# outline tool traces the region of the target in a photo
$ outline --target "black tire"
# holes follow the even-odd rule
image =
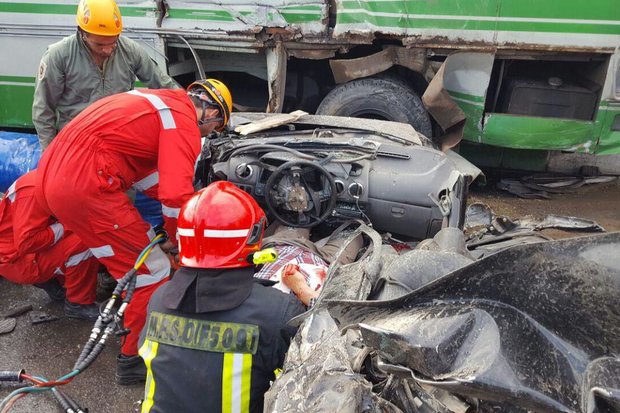
[[[378,119],[409,123],[420,133],[428,137],[432,137],[432,126],[430,118],[420,98],[412,88],[405,86],[404,82],[381,78],[364,78],[351,81],[338,86],[328,93],[317,109],[316,114],[323,115],[345,116]]]

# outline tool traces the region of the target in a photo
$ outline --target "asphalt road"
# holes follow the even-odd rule
[[[31,286],[22,286],[11,284],[0,277],[0,314],[25,304],[31,304],[35,310],[59,317],[56,321],[34,325],[30,323],[28,313],[17,317],[17,324],[13,332],[0,335],[0,370],[17,370],[24,369],[29,374],[54,379],[70,372],[78,356],[83,345],[87,340],[92,326],[91,322],[65,318],[61,303],[52,302],[43,291]],[[114,379],[116,359],[120,346],[118,339],[112,338],[103,352],[88,369],[76,377],[70,384],[63,386],[63,390],[92,413],[116,413],[133,412],[136,404],[143,396],[143,385],[118,386]],[[16,401],[10,412],[14,413],[54,413],[62,411],[50,392],[28,395]],[[0,398],[4,398],[17,387],[0,384]]]

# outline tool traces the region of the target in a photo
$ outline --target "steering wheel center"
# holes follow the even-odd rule
[[[298,212],[302,212],[308,209],[308,199],[306,190],[302,187],[297,185],[290,189],[288,196],[288,205],[291,210]]]
[[[278,167],[267,180],[265,199],[268,209],[276,219],[287,226],[309,228],[317,225],[326,220],[333,210],[337,200],[337,188],[332,174],[317,162],[306,160],[287,161]]]

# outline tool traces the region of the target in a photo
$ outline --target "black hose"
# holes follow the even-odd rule
[[[71,407],[64,394],[62,391],[55,387],[52,388],[52,393],[60,405],[63,410],[67,413],[75,412]]]
[[[22,382],[22,380],[21,375],[25,373],[25,370],[21,369],[23,370],[17,371],[0,371],[0,382]]]
[[[78,365],[90,353],[98,335],[98,333],[103,326],[103,321],[101,313],[96,321],[94,326],[91,331],[91,335],[86,343],[83,348],[75,364],[73,369],[76,370]]]
[[[75,370],[79,370],[81,373],[85,370],[90,366],[103,350],[105,346],[105,340],[103,337],[92,349],[86,357],[78,363],[76,363]],[[108,328],[105,329],[108,330]]]
[[[133,268],[128,272],[119,280],[118,280],[116,288],[114,290],[112,295],[115,296],[120,297],[122,292],[127,284],[128,284],[135,275],[137,271],[135,268]]]
[[[135,291],[136,287],[137,280],[137,276],[133,276],[129,281],[123,302],[125,303],[129,303]]]
[[[114,318],[110,316],[107,306],[97,319],[91,331],[91,336],[83,348],[74,366],[74,370],[82,371],[91,364],[94,359],[91,355],[102,329],[106,328],[112,322]],[[112,300],[116,301],[114,297],[120,297],[125,287],[129,284],[128,290],[124,300],[122,301],[128,303],[132,296],[135,289],[136,275],[137,269],[133,268],[118,280],[117,284],[112,294]],[[98,355],[101,350],[100,350],[95,354]]]
[[[63,393],[64,396],[67,401],[70,405],[73,411],[74,411],[77,413],[84,413],[84,410],[79,406],[75,400],[66,393]]]

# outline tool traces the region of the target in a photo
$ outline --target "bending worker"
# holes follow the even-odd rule
[[[63,129],[44,153],[39,164],[37,196],[41,203],[68,228],[78,235],[115,279],[119,279],[132,268],[139,254],[155,235],[133,206],[125,192],[132,186],[161,201],[167,234],[176,235],[176,221],[180,207],[194,192],[193,184],[194,166],[201,149],[201,138],[214,130],[222,131],[228,121],[232,105],[232,98],[226,86],[217,80],[210,79],[192,83],[187,90],[147,90],[122,93],[99,100],[87,108]],[[121,385],[144,381],[146,370],[137,350],[138,337],[144,323],[147,302],[152,292],[168,278],[171,264],[157,245],[138,273],[135,292],[125,314],[124,325],[130,330],[122,345],[117,366],[117,380]],[[166,244],[165,249],[173,248],[176,239],[172,236],[173,241]]]
[[[149,368],[141,413],[198,412],[263,412],[263,397],[274,378],[274,370],[281,367],[291,339],[297,329],[287,326],[287,322],[304,311],[305,307],[294,296],[264,285],[253,277],[254,268],[247,258],[260,249],[265,223],[265,214],[250,195],[226,181],[218,181],[197,192],[181,209],[178,227],[180,268],[169,282],[159,288],[151,298],[148,309],[148,319],[140,339],[140,353]]]
[[[45,290],[53,301],[65,301],[64,311],[68,317],[95,320],[99,314],[98,307],[95,303],[97,275],[99,264],[90,251],[75,234],[65,231],[63,225],[56,220],[40,207],[34,196],[36,175],[36,170],[27,173],[16,180],[10,187],[0,203],[0,275],[10,281],[19,284],[32,284]],[[63,286],[66,288],[66,299]]]
[[[128,38],[120,36],[123,27],[120,11],[114,0],[80,0],[76,16],[77,32],[50,46],[41,59],[36,80],[35,91],[32,111],[33,121],[43,150],[47,147],[58,131],[91,103],[101,98],[133,89],[136,77],[149,88],[179,88],[176,82],[161,70],[138,43]]]

